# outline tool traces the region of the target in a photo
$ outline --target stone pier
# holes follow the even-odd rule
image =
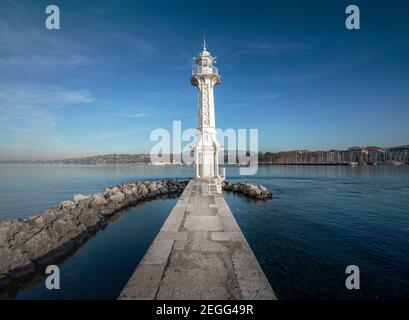
[[[206,182],[199,180],[191,180],[186,187],[180,198],[145,255],[121,293],[119,299],[167,299],[171,300],[228,299],[270,300],[277,298],[231,212],[222,194],[206,194],[207,188]]]

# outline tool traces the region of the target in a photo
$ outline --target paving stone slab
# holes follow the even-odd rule
[[[211,232],[211,240],[216,241],[243,241],[243,234],[240,232]]]
[[[159,286],[165,267],[165,265],[161,265],[157,266],[153,265],[139,265],[125,287],[122,291],[120,295],[119,300],[140,300],[144,299],[151,300],[155,299]]]
[[[187,240],[188,238],[188,234],[187,232],[177,231],[171,231],[164,230],[160,231],[156,238],[156,240]]]
[[[185,222],[183,227],[187,230],[194,231],[206,230],[204,231],[222,231],[223,229],[223,224],[219,217],[217,216],[192,216],[192,215],[187,217]]]
[[[167,261],[172,249],[174,241],[172,240],[155,240],[151,245],[147,252],[143,258],[141,264],[144,265],[157,265],[166,264]]]

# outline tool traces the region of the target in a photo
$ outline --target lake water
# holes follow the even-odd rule
[[[244,197],[226,193],[225,197],[242,230],[259,261],[279,299],[409,299],[409,166],[379,166],[357,167],[325,166],[268,166],[259,168],[257,175],[248,177],[239,176],[237,168],[227,168],[227,174],[229,181],[247,181],[265,185],[274,195],[274,199],[263,202],[251,201]],[[127,281],[162,225],[177,199],[165,199],[142,204],[123,213],[104,230],[100,231],[60,265],[61,275],[61,290],[47,291],[43,280],[34,281],[30,286],[13,293],[17,299],[115,299]],[[101,191],[106,187],[129,181],[145,179],[184,178],[192,176],[194,172],[193,167],[164,166],[160,167],[142,165],[88,166],[0,165],[0,220],[19,217],[24,218],[35,213],[39,213],[63,200],[70,199],[75,193],[91,194]],[[361,289],[349,291],[345,287],[345,268],[349,265],[357,265],[360,269]]]

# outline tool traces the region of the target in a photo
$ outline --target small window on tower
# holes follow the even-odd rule
[[[202,63],[203,66],[207,66],[207,60],[203,60]]]

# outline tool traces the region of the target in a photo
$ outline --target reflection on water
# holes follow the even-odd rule
[[[273,192],[274,198],[265,202],[254,202],[240,196],[226,193],[226,199],[279,298],[284,299],[346,298],[351,299],[374,298],[409,298],[409,166],[373,166],[361,167],[327,166],[264,166],[259,168],[257,175],[250,177],[240,177],[237,168],[227,167],[227,177],[233,181],[247,181],[265,185]],[[17,293],[17,298],[94,298],[115,299],[163,223],[176,200],[161,200],[145,204],[128,212],[85,244],[71,257],[62,264],[62,289],[57,292],[45,290],[43,283]],[[89,194],[101,191],[106,187],[132,180],[191,177],[194,172],[193,167],[158,167],[141,165],[119,166],[44,166],[0,165],[0,219],[15,217],[25,217],[70,198],[77,193]],[[356,291],[345,290],[345,267],[351,264],[359,265],[361,272],[361,289]]]
[[[47,290],[45,286],[45,279],[37,274],[37,278],[32,282],[31,287],[26,284],[23,289],[14,293],[17,299],[116,299],[156,235],[176,202],[176,199],[164,199],[142,204],[124,212],[116,217],[116,221],[112,221],[105,229],[99,232],[85,243],[71,256],[60,264],[61,290]]]
[[[237,176],[234,180],[239,182],[243,180],[263,184],[273,191],[275,198],[271,201],[251,204],[242,197],[226,194],[226,199],[279,298],[284,299],[364,299],[372,298],[399,299],[409,298],[409,166],[399,167],[380,166],[376,167],[322,167],[282,166],[282,167],[260,167],[257,177],[243,179]],[[361,289],[354,291],[345,290],[345,267],[352,264],[359,266],[361,273]]]

